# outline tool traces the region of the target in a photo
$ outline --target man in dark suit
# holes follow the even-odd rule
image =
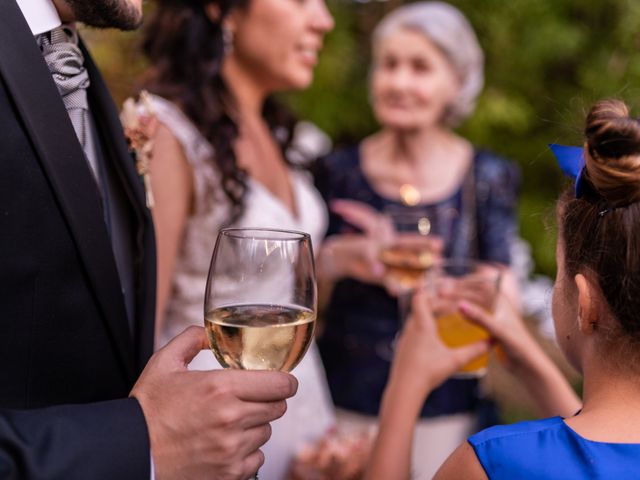
[[[152,357],[155,292],[155,247],[150,213],[144,203],[144,191],[127,148],[115,108],[96,68],[70,22],[78,20],[98,27],[135,28],[141,21],[141,0],[1,0],[0,11],[0,478],[61,479],[140,479],[157,478],[245,478],[257,470],[263,458],[259,448],[270,436],[269,422],[284,414],[286,398],[294,394],[296,381],[287,373],[234,371],[190,372],[185,368],[193,356],[207,345],[204,329],[192,327]],[[71,88],[68,83],[77,78],[83,79]]]

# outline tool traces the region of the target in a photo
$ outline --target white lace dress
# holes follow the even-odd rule
[[[204,316],[203,308],[205,285],[211,256],[218,231],[229,214],[230,206],[220,187],[220,175],[211,160],[212,146],[199,132],[187,117],[172,103],[153,95],[152,100],[157,117],[177,138],[192,168],[195,195],[193,212],[187,222],[177,260],[161,338],[162,345],[190,325],[202,325]],[[293,371],[299,382],[298,394],[288,402],[288,410],[284,417],[273,423],[272,437],[263,448],[266,460],[260,471],[260,480],[280,480],[285,478],[291,459],[299,448],[323,435],[334,423],[334,413],[324,372],[315,342],[302,361]],[[244,213],[233,227],[269,227],[309,232],[317,249],[327,227],[327,214],[323,201],[305,172],[290,170],[290,176],[298,217],[294,216],[284,204],[259,183],[249,179]],[[203,370],[221,368],[211,352],[202,351],[190,365],[191,369]]]

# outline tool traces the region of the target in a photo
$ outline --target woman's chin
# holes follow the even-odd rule
[[[420,124],[416,122],[408,121],[405,119],[380,119],[379,122],[385,129],[395,131],[399,133],[410,133],[418,131],[426,127],[424,124]]]
[[[314,77],[313,75],[313,71],[301,71],[288,75],[284,78],[281,79],[279,88],[275,89],[278,91],[298,91],[305,90],[310,87]]]

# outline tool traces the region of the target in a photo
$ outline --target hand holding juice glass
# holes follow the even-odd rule
[[[439,262],[426,273],[426,288],[432,308],[439,336],[448,347],[459,347],[490,338],[488,333],[485,329],[470,321],[460,312],[459,305],[461,301],[470,302],[479,306],[489,313],[493,312],[500,288],[501,270],[498,266],[469,259],[447,259]],[[489,353],[479,357],[463,367],[454,377],[475,377],[482,376],[486,371],[488,365]]]

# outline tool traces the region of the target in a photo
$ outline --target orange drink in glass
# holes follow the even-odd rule
[[[459,302],[464,301],[474,303],[489,312],[493,311],[500,286],[501,271],[498,266],[469,259],[447,259],[439,262],[430,269],[427,273],[426,283],[439,335],[444,343],[450,347],[458,347],[488,339],[490,335],[485,329],[470,321],[459,311]],[[486,371],[489,359],[488,353],[477,358],[462,368],[455,376],[459,377],[475,377],[482,376]]]

